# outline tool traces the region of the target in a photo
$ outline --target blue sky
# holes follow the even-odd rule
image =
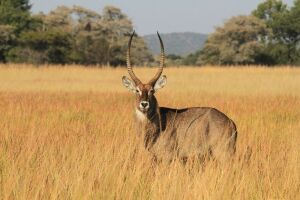
[[[143,35],[146,34],[155,33],[157,30],[162,33],[177,32],[182,32],[189,31],[203,33],[209,33],[213,31],[216,26],[222,25],[225,20],[233,16],[249,14],[260,3],[264,0],[146,0],[68,0],[51,0],[47,1],[43,0],[30,0],[33,5],[32,9],[34,13],[41,11],[46,13],[60,5],[72,6],[73,5],[79,5],[94,10],[100,13],[105,5],[113,5],[118,7],[131,18],[138,33]],[[284,0],[284,2],[291,6],[294,0]]]

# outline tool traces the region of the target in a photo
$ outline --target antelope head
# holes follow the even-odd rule
[[[136,98],[136,110],[143,113],[144,114],[148,114],[152,113],[156,110],[157,106],[157,101],[154,95],[157,90],[164,87],[167,81],[166,77],[165,75],[161,76],[163,71],[164,65],[164,57],[165,59],[164,50],[164,46],[161,38],[158,32],[157,33],[160,43],[161,50],[160,65],[157,72],[153,78],[147,83],[142,83],[138,77],[134,73],[132,68],[130,59],[131,55],[130,56],[131,43],[135,33],[134,31],[130,38],[128,43],[127,58],[127,69],[131,79],[125,76],[122,77],[122,81],[124,86],[135,94]]]

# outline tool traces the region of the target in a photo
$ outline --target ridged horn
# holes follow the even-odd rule
[[[163,42],[158,32],[157,33],[159,39],[161,52],[160,59],[160,67],[159,67],[157,72],[156,74],[149,82],[150,85],[155,85],[156,82],[160,77],[163,71],[163,69],[165,65],[164,60],[165,62],[165,57],[164,46]]]
[[[138,77],[134,74],[131,64],[131,59],[130,61],[131,55],[131,43],[133,38],[135,34],[135,32],[134,30],[130,37],[128,44],[127,55],[127,61],[126,59],[127,65],[127,69],[130,76],[135,83],[137,85],[141,83],[141,82]]]

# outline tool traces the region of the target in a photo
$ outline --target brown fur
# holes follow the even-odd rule
[[[132,81],[123,75],[122,79],[124,86],[136,94],[136,102],[137,132],[145,148],[158,160],[172,161],[176,158],[185,161],[192,158],[204,159],[208,157],[213,157],[219,160],[228,160],[234,154],[237,135],[236,127],[233,121],[224,114],[216,109],[212,108],[197,108],[175,109],[160,107],[159,106],[153,92],[163,87],[166,83],[166,76],[162,75],[165,55],[163,42],[158,32],[157,34],[160,42],[161,53],[160,66],[155,76],[147,84],[143,84],[133,72],[130,59],[130,53],[131,43],[135,33],[133,32],[128,42],[127,59],[127,69]]]
[[[142,141],[144,146],[157,160],[170,162],[176,158],[185,161],[191,158],[203,159],[204,158],[214,158],[220,161],[227,161],[235,152],[235,147],[237,136],[237,131],[234,122],[221,112],[214,108],[204,107],[200,107],[181,109],[173,109],[171,108],[159,107],[151,85],[140,84],[136,87],[141,91],[142,94],[136,93],[137,125],[137,134]],[[148,111],[143,113],[144,117],[141,118],[142,111],[138,108],[141,101],[149,101],[150,107]]]

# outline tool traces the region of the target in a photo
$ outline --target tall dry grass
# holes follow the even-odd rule
[[[236,122],[239,133],[237,143],[237,158],[245,153],[247,146],[251,146],[253,152],[248,164],[242,159],[237,159],[228,166],[219,166],[209,162],[204,169],[198,166],[183,166],[175,161],[169,166],[153,166],[146,152],[136,150],[138,145],[135,139],[133,120],[133,96],[122,87],[120,79],[126,73],[126,69],[94,68],[86,68],[73,66],[36,68],[28,66],[1,65],[0,70],[0,199],[300,199],[300,68],[260,68],[256,67],[238,68],[167,68],[165,72],[169,79],[167,87],[157,94],[159,102],[162,106],[176,107],[199,106],[213,106],[223,111]],[[135,71],[144,80],[149,79],[155,70],[143,68]]]

